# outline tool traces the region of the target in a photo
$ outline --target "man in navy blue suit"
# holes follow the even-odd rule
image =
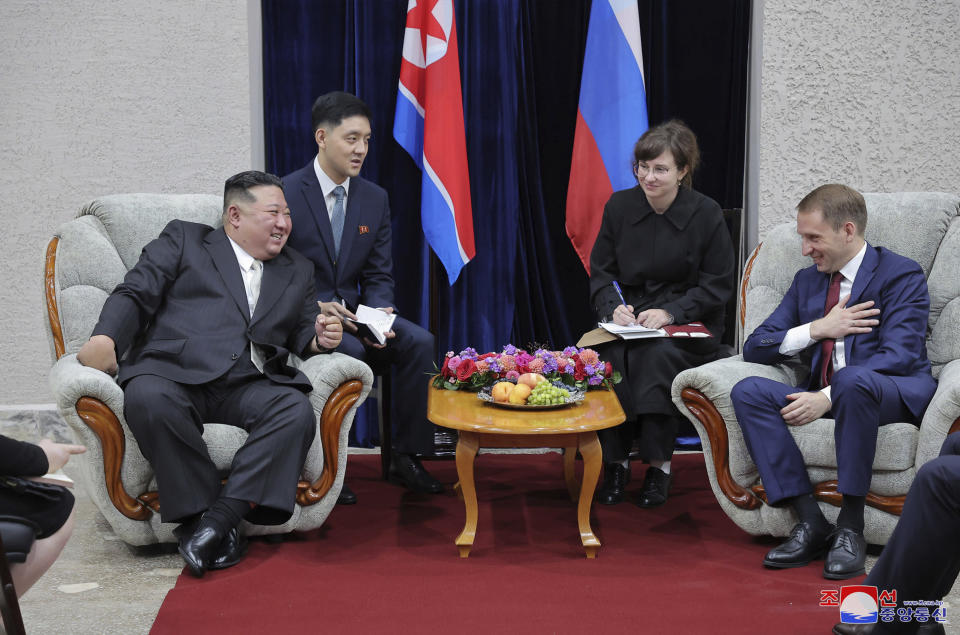
[[[354,312],[361,303],[391,313],[395,311],[391,247],[391,222],[387,191],[359,176],[367,152],[371,133],[371,114],[366,104],[354,95],[338,91],[319,96],[312,107],[313,135],[319,149],[315,158],[302,168],[283,178],[294,224],[289,244],[313,262],[317,295],[323,314],[343,321],[344,335],[338,351],[375,364],[391,364],[394,368],[394,393],[399,396],[393,405],[399,425],[391,448],[382,449],[393,454],[390,463],[390,479],[420,493],[439,493],[443,488],[425,469],[416,455],[433,451],[433,429],[426,417],[428,374],[435,368],[434,336],[415,323],[397,316],[385,344],[359,337]],[[356,503],[356,496],[344,485],[340,503]]]
[[[788,540],[768,553],[763,564],[772,568],[800,567],[826,554],[823,575],[829,579],[845,579],[863,574],[866,550],[863,532],[865,499],[869,489],[879,425],[897,422],[919,423],[935,389],[924,344],[930,301],[924,274],[917,263],[885,249],[873,247],[863,239],[868,215],[863,196],[847,186],[831,184],[818,187],[798,204],[797,230],[801,237],[803,254],[812,258],[815,265],[799,271],[781,303],[744,343],[743,356],[747,362],[776,364],[805,351],[812,352],[809,382],[799,388],[759,377],[745,378],[734,387],[731,397],[749,451],[756,464],[771,505],[791,505],[799,519]],[[828,523],[813,496],[803,457],[787,427],[804,425],[826,415],[834,418],[839,490],[843,496],[836,529]]]
[[[76,355],[79,363],[111,374],[119,369],[118,380],[124,391],[124,416],[143,454],[155,470],[163,522],[178,522],[179,550],[192,574],[202,576],[206,570],[225,568],[239,562],[246,546],[237,528],[242,519],[261,524],[282,524],[292,516],[300,473],[316,430],[315,412],[306,394],[314,387],[303,373],[286,364],[290,351],[302,357],[330,351],[341,341],[341,323],[320,315],[314,299],[312,268],[307,260],[286,246],[291,221],[279,178],[253,170],[233,176],[225,182],[222,228],[173,219],[158,237],[145,246],[139,260],[105,302],[92,335]],[[202,438],[204,422],[218,421],[245,429],[247,439],[236,453],[225,486]]]

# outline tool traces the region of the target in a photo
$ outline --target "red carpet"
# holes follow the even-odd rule
[[[587,560],[579,543],[575,507],[566,496],[559,454],[542,455],[480,455],[476,467],[480,514],[476,541],[469,559],[459,559],[453,541],[463,526],[464,506],[450,491],[440,496],[418,496],[379,480],[379,456],[351,456],[347,479],[360,498],[357,506],[336,508],[322,529],[289,537],[281,545],[252,540],[248,557],[233,569],[209,573],[201,581],[183,574],[162,605],[151,633],[566,633],[592,631],[654,633],[828,633],[839,617],[839,609],[819,607],[820,590],[841,587],[822,578],[820,565],[776,572],[761,567],[762,556],[777,540],[750,538],[724,515],[710,491],[701,454],[674,457],[675,486],[668,504],[656,510],[643,510],[628,502],[612,507],[593,505],[593,529],[603,544],[597,560]],[[454,461],[432,461],[426,465],[446,485],[457,481]],[[640,472],[630,489],[639,489]]]

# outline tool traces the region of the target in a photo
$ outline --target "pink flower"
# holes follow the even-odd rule
[[[585,365],[593,365],[597,364],[599,360],[599,356],[594,350],[590,349],[585,349],[580,352],[580,358]]]
[[[484,359],[479,359],[476,363],[476,368],[478,372],[486,372],[489,370],[489,366],[488,362]]]
[[[544,367],[544,363],[543,359],[539,358],[535,358],[530,361],[528,365],[530,372],[539,373],[543,371]]]
[[[516,369],[516,362],[514,356],[505,354],[500,356],[499,361],[500,365],[502,369],[507,371],[511,371]]]
[[[449,358],[448,364],[448,368],[452,371],[456,371],[457,368],[460,364],[462,360],[459,356],[454,356]]]
[[[515,380],[519,378],[519,374],[516,370],[511,370],[506,373],[505,378]]]

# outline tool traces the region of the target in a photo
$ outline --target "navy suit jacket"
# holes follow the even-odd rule
[[[315,332],[315,321],[320,309],[316,306],[311,264],[289,247],[264,264],[260,295],[252,319],[237,258],[224,229],[174,219],[164,229],[160,236],[145,246],[139,260],[105,302],[93,335],[106,334],[114,340],[120,361],[118,378],[121,384],[138,375],[153,374],[184,384],[202,384],[218,378],[233,366],[241,355],[249,355],[248,342],[259,344],[265,357],[264,375],[274,381],[309,391],[313,388],[306,376],[286,364],[289,351],[306,357]]]
[[[883,248],[876,248],[868,244],[865,255],[855,279],[847,306],[872,300],[880,313],[877,317],[879,324],[868,333],[849,335],[843,339],[846,365],[862,367],[890,377],[896,384],[905,405],[919,421],[937,386],[931,375],[925,345],[925,337],[929,314],[929,298],[926,280],[919,265],[914,261]],[[744,344],[743,354],[745,361],[768,364],[780,363],[789,357],[779,353],[779,347],[789,329],[823,317],[830,275],[818,272],[815,265],[798,271],[791,286],[778,307],[750,336]],[[817,388],[822,349],[816,341],[813,351],[808,389]]]
[[[391,221],[387,192],[380,187],[360,177],[351,177],[346,205],[339,262],[335,255],[332,229],[322,190],[312,162],[283,178],[285,197],[290,208],[293,227],[288,243],[313,263],[317,300],[326,301],[342,298],[352,311],[361,303],[374,307],[394,307],[394,282],[392,274],[391,237]]]

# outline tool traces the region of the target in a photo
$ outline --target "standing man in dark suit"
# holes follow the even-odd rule
[[[384,345],[358,336],[353,313],[361,303],[391,313],[395,311],[391,248],[391,223],[387,192],[358,175],[368,150],[371,131],[371,114],[366,104],[354,95],[338,91],[319,96],[312,108],[313,135],[319,149],[315,159],[283,179],[295,228],[289,243],[313,262],[317,297],[324,315],[342,320],[345,333],[339,351],[366,362],[389,363],[394,367],[394,392],[401,397],[393,404],[399,425],[391,448],[381,450],[394,453],[390,463],[390,479],[421,493],[439,493],[443,488],[424,468],[416,455],[430,452],[433,447],[432,426],[426,418],[428,375],[435,367],[434,336],[418,325],[398,315]],[[340,503],[354,503],[357,497],[344,485]]]
[[[812,258],[815,264],[798,272],[781,303],[744,343],[743,357],[748,362],[775,364],[812,347],[810,378],[806,386],[796,387],[753,376],[735,385],[731,397],[749,451],[758,468],[770,504],[789,504],[800,519],[788,540],[768,553],[763,563],[770,568],[801,567],[826,553],[823,576],[829,579],[846,579],[864,574],[866,543],[863,535],[865,499],[869,489],[879,425],[897,422],[919,423],[936,388],[924,345],[930,302],[924,275],[918,263],[884,249],[871,246],[863,239],[868,215],[862,195],[843,185],[823,185],[806,196],[798,205],[797,230],[801,237],[803,254]],[[834,418],[839,490],[843,496],[836,529],[828,523],[814,499],[804,460],[787,426],[802,426],[828,414]]]
[[[315,431],[315,415],[306,394],[313,389],[307,377],[285,363],[290,351],[304,357],[334,349],[341,340],[341,323],[321,316],[314,300],[312,268],[306,259],[285,246],[292,225],[279,178],[251,170],[226,180],[221,229],[174,219],[155,240],[146,245],[139,260],[105,302],[92,336],[76,355],[80,363],[113,374],[120,358],[118,381],[124,390],[124,415],[142,451],[156,472],[163,522],[179,522],[179,549],[191,573],[199,577],[207,570],[229,567],[242,559],[245,546],[237,528],[242,518],[261,524],[283,524],[293,513],[297,482]],[[225,486],[202,440],[203,423],[214,420],[244,428],[249,436],[236,454]]]

